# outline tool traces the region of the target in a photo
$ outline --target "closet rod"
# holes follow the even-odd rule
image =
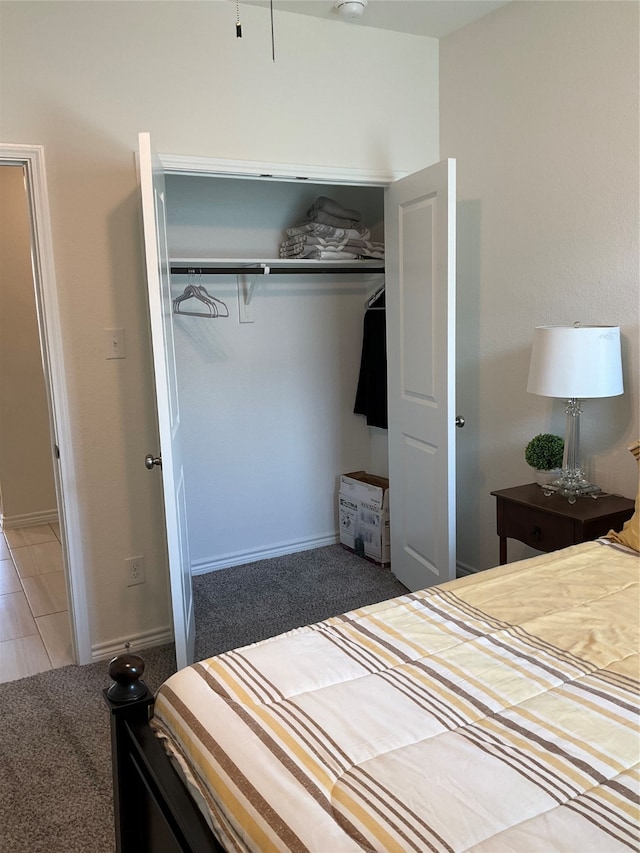
[[[274,264],[269,264],[267,269],[261,266],[251,267],[244,266],[230,267],[205,266],[199,267],[171,266],[170,270],[172,275],[186,275],[190,274],[211,275],[223,274],[230,275],[296,274],[307,273],[359,274],[365,273],[384,273],[384,265],[372,267],[358,268],[354,266],[345,267],[337,266],[330,266],[326,267],[320,266],[281,266]]]

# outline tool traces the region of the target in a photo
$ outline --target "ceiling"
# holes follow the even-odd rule
[[[335,0],[273,0],[274,10],[306,15],[327,20],[337,21],[349,26],[362,26],[436,38],[440,38],[478,19],[500,7],[506,5],[509,0],[369,0],[362,16],[356,19],[346,20],[340,17],[335,9]],[[244,4],[269,8],[271,0],[239,0]]]

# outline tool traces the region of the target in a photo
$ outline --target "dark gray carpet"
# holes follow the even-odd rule
[[[100,691],[110,684],[106,661],[84,666],[69,666],[12,682],[0,684],[0,850],[4,853],[112,853],[114,849],[111,767],[108,712]],[[144,651],[146,666],[144,681],[154,690],[175,670],[174,646],[168,645]]]
[[[301,553],[287,555],[193,577],[196,623],[196,659],[201,659],[360,607],[406,593],[406,589],[389,570],[373,565],[336,544]]]
[[[108,712],[102,698],[102,689],[110,684],[105,661],[85,666],[71,666],[0,685],[0,850],[4,853],[114,853],[113,832],[112,791]],[[196,658],[202,658],[401,593],[406,590],[389,571],[378,568],[336,546],[228,569],[194,578],[197,635]],[[169,645],[143,651],[146,664],[144,680],[153,691],[175,670],[174,647]]]

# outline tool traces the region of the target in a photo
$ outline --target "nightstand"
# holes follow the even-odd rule
[[[500,565],[507,563],[507,538],[514,538],[540,551],[549,552],[583,542],[593,540],[608,533],[612,529],[619,530],[634,512],[634,501],[623,497],[612,495],[578,497],[576,504],[569,504],[567,498],[557,494],[545,496],[541,487],[534,483],[490,492],[497,500],[497,533],[500,538]]]

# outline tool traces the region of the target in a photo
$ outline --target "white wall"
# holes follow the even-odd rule
[[[0,166],[0,465],[1,518],[5,528],[29,525],[57,518],[56,497],[52,461],[48,410],[40,347],[31,259],[31,240],[29,214],[22,166]]]
[[[272,62],[268,9],[242,7],[243,39],[235,38],[235,4],[221,0],[213,2],[58,2],[0,3],[2,141],[45,146],[55,255],[68,384],[92,642],[107,655],[118,642],[164,631],[169,619],[159,475],[143,468],[144,455],[157,449],[136,172],[133,153],[139,130],[151,131],[156,149],[164,153],[197,154],[226,158],[367,168],[383,171],[410,171],[438,159],[438,44],[433,40],[286,14],[275,14],[276,64]],[[103,328],[125,328],[127,359],[104,360]],[[146,558],[146,584],[126,588],[122,558],[141,554]]]
[[[533,480],[522,455],[525,444],[537,432],[564,432],[563,403],[527,394],[526,387],[533,327],[546,324],[612,324],[622,326],[625,396],[584,403],[582,446],[588,475],[605,489],[634,498],[638,487],[637,466],[625,447],[640,435],[638,343],[639,311],[638,3],[630,2],[515,2],[440,42],[441,157],[458,157],[458,290],[459,342],[458,407],[468,424],[459,434],[459,559],[477,569],[498,563],[498,544],[495,532],[495,502],[488,492]],[[510,542],[509,559],[522,557],[527,549]]]

